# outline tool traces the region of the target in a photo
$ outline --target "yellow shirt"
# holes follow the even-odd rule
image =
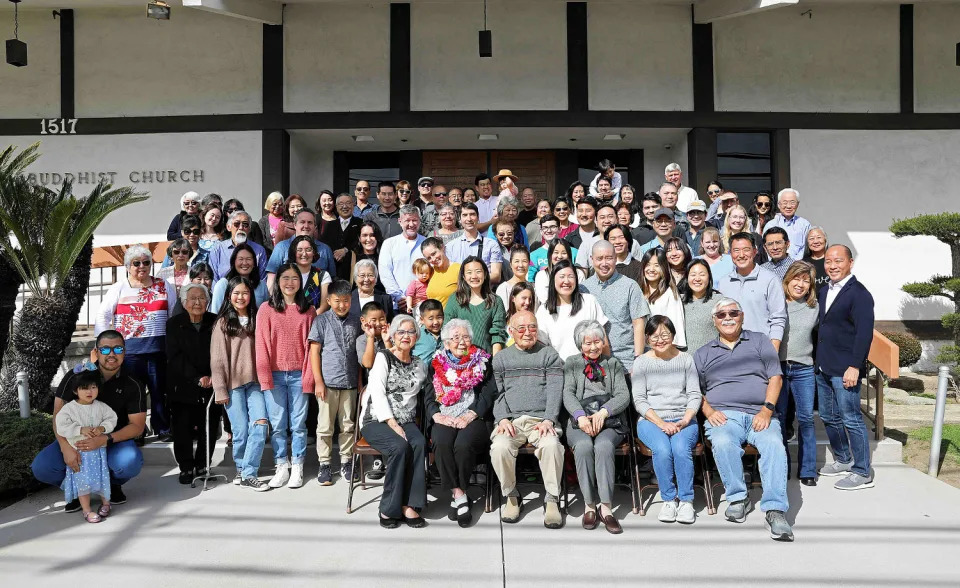
[[[448,298],[455,295],[460,271],[461,264],[457,263],[450,263],[448,269],[444,272],[435,270],[427,286],[427,299],[435,299],[445,306]]]

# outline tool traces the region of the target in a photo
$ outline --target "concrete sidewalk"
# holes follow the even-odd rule
[[[4,585],[57,586],[84,584],[94,586],[307,586],[419,586],[728,585],[958,586],[960,570],[952,556],[960,542],[960,491],[906,466],[877,466],[875,488],[857,492],[835,491],[827,478],[815,489],[790,481],[789,492],[796,542],[789,544],[770,541],[760,511],[753,511],[744,525],[729,523],[720,514],[707,516],[698,492],[698,521],[692,526],[658,523],[656,502],[646,517],[630,514],[628,494],[622,492],[617,513],[625,533],[613,537],[600,528],[590,532],[580,529],[581,502],[572,497],[565,528],[551,532],[542,526],[539,498],[531,495],[519,524],[501,525],[497,513],[483,514],[481,504],[474,505],[475,525],[465,530],[445,518],[447,501],[431,493],[426,529],[383,530],[375,522],[379,488],[357,492],[357,513],[345,514],[346,484],[320,488],[313,477],[317,466],[307,467],[308,483],[300,490],[280,489],[261,494],[223,483],[206,492],[177,484],[175,469],[151,466],[125,487],[129,503],[115,507],[114,515],[99,525],[84,524],[80,514],[62,514],[62,493],[48,489],[0,511],[0,566]],[[750,494],[759,501],[759,488]]]

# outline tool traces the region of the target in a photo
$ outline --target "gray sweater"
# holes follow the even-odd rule
[[[683,305],[685,318],[684,322],[686,337],[687,350],[691,355],[703,345],[717,337],[717,333],[711,313],[713,306],[720,296],[716,293],[710,300],[700,299],[694,299]]]
[[[818,323],[819,307],[816,302],[812,308],[803,301],[787,301],[788,321],[788,328],[785,332],[785,336],[781,346],[781,350],[786,346],[786,353],[781,352],[781,357],[785,357],[785,360],[806,365],[813,365],[813,332]]]
[[[560,410],[563,388],[563,363],[555,349],[538,341],[530,350],[524,351],[514,345],[506,348],[493,357],[494,376],[499,394],[494,404],[493,413],[496,423],[505,418],[512,419],[525,415],[547,419],[557,424]]]
[[[632,376],[632,389],[634,404],[640,418],[644,418],[648,410],[652,408],[662,420],[677,420],[682,418],[687,410],[698,411],[702,399],[698,373],[692,355],[681,351],[677,356],[669,360],[663,360],[642,355],[635,360]]]
[[[564,366],[563,405],[574,420],[586,414],[581,403],[593,396],[606,395],[611,398],[603,404],[610,416],[618,415],[625,410],[630,400],[630,394],[626,384],[625,372],[623,366],[619,360],[613,357],[601,357],[599,363],[606,373],[602,383],[595,386],[587,386],[587,380],[584,371],[586,363],[581,353],[566,359]]]

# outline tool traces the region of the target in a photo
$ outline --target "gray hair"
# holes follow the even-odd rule
[[[606,250],[615,251],[614,246],[608,241],[604,239],[597,239],[594,243],[591,249],[591,253],[594,254],[598,252],[598,250]]]
[[[135,244],[125,250],[124,257],[124,267],[129,268],[131,261],[145,257],[149,259],[151,263],[153,262],[152,254],[146,246],[142,244]]]
[[[336,196],[335,201],[336,202],[340,200],[342,198],[346,198],[350,200],[352,202],[356,202],[355,196],[351,194],[347,193],[340,193],[340,194]]]
[[[825,230],[820,226],[814,225],[809,228],[807,232],[807,236],[812,231],[816,230],[822,233],[827,244],[829,247],[829,239],[827,234]]]
[[[388,338],[393,340],[395,334],[402,324],[408,322],[412,323],[416,332],[415,341],[419,338],[420,333],[415,320],[410,314],[398,314],[393,319],[388,329]]]
[[[209,291],[205,285],[191,282],[183,285],[180,290],[179,295],[180,301],[184,308],[186,308],[189,292],[196,289],[200,289],[203,293],[209,306],[210,299],[210,295]]]
[[[180,202],[181,206],[181,210],[183,210],[185,201],[190,200],[195,202],[200,206],[201,199],[198,193],[194,191],[189,191],[184,193],[181,197]]]
[[[445,343],[452,338],[453,332],[457,329],[464,329],[467,331],[472,343],[473,336],[474,336],[472,327],[470,323],[463,319],[451,319],[443,325],[441,332],[441,340]]]
[[[737,309],[742,312],[742,308],[739,302],[732,298],[726,297],[722,297],[714,304],[711,312],[711,316],[717,312],[722,308],[731,305],[735,305]]]
[[[242,216],[246,217],[248,221],[252,222],[252,218],[249,213],[241,209],[238,209],[231,213],[227,220],[228,226],[233,224],[233,221]]]
[[[378,276],[378,269],[376,264],[370,259],[364,259],[357,261],[354,267],[354,277],[361,268],[369,267],[373,272],[375,278],[379,277]]]
[[[420,218],[421,214],[420,209],[416,205],[412,204],[406,204],[399,208],[399,216],[410,215]]]
[[[575,343],[578,349],[582,351],[582,347],[586,336],[590,335],[601,339],[605,339],[606,333],[603,326],[597,320],[588,320],[579,322],[575,327],[573,335]]]
[[[798,190],[790,187],[783,189],[778,192],[777,199],[778,201],[783,197],[785,193],[790,192],[794,193],[798,204],[800,200],[800,195]]]
[[[667,165],[664,172],[665,174],[674,171],[681,171],[682,173],[682,170],[678,163],[674,162]]]
[[[517,198],[511,195],[506,195],[499,198],[497,208],[497,212],[498,216],[502,215],[503,209],[507,206],[513,206],[519,210],[520,206]]]
[[[448,202],[448,203],[443,204],[439,209],[437,209],[438,214],[446,209],[450,209],[452,212],[456,213],[456,207]]]

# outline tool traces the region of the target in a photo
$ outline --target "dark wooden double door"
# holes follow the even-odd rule
[[[436,183],[444,185],[447,189],[473,187],[476,174],[486,171],[492,178],[501,169],[508,169],[519,178],[518,185],[521,189],[527,187],[533,188],[538,196],[556,197],[555,156],[554,151],[423,151],[422,156],[423,175],[433,177]]]

